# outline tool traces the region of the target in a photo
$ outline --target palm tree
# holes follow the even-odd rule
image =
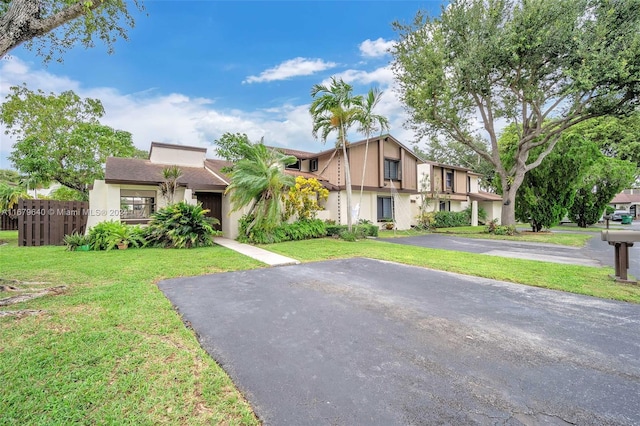
[[[252,220],[247,230],[257,227],[268,232],[272,230],[281,223],[282,215],[281,195],[283,191],[294,184],[294,176],[285,174],[285,167],[297,161],[295,157],[286,155],[276,150],[268,148],[262,143],[253,144],[249,143],[241,146],[243,158],[234,165],[230,173],[230,184],[225,193],[231,192],[232,211],[236,211],[248,205],[251,206],[248,215]]]
[[[345,179],[347,198],[347,223],[349,232],[352,232],[352,197],[350,167],[347,152],[347,131],[355,123],[357,115],[362,107],[364,101],[361,95],[354,96],[352,86],[332,76],[330,86],[318,84],[314,85],[311,91],[311,95],[314,99],[309,110],[313,120],[313,136],[317,138],[320,134],[321,141],[325,143],[327,138],[333,131],[337,131],[336,150],[342,148],[344,163]]]
[[[355,119],[358,124],[358,132],[363,133],[366,137],[366,141],[361,183],[359,205],[361,208],[362,202],[364,182],[366,171],[369,142],[371,135],[375,132],[379,130],[380,134],[389,129],[389,123],[387,118],[381,115],[375,114],[372,112],[379,102],[383,92],[377,88],[373,88],[369,90],[360,110],[358,112]],[[358,218],[360,210],[358,208]]]
[[[182,176],[182,172],[180,168],[175,165],[166,167],[162,170],[163,180],[160,185],[161,195],[166,199],[168,206],[174,203],[175,194],[178,188],[178,179]]]

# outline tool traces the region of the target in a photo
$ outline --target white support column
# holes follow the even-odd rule
[[[472,208],[471,221],[471,226],[478,226],[478,202],[474,199],[471,204]]]

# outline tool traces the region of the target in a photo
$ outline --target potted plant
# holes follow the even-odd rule
[[[67,246],[67,250],[72,251],[90,251],[90,241],[88,236],[83,235],[76,232],[74,232],[71,234],[65,235],[63,239],[64,244]]]

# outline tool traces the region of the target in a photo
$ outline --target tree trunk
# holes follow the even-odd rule
[[[508,190],[503,190],[503,203],[501,213],[501,225],[516,225],[515,212],[515,198],[517,190],[511,186]]]
[[[0,58],[4,57],[7,53],[24,42],[44,35],[67,22],[77,18],[87,13],[87,9],[85,2],[80,1],[76,3],[66,6],[54,14],[43,18],[41,15],[40,1],[32,0],[12,0],[9,5],[4,15],[0,16]],[[94,0],[87,8],[92,10],[102,5],[107,0]]]
[[[351,185],[350,166],[347,154],[346,144],[346,140],[343,140],[342,144],[344,159],[345,178],[347,201],[347,221],[348,231],[352,233],[352,190]]]

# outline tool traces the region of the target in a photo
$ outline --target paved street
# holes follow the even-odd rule
[[[614,266],[614,248],[605,241],[601,241],[600,232],[593,232],[594,237],[589,240],[584,248],[572,247],[558,245],[523,242],[516,242],[505,240],[491,240],[460,237],[444,234],[429,234],[420,236],[380,239],[387,242],[425,247],[476,253],[511,258],[519,258],[558,263],[573,264],[588,266]],[[629,266],[628,273],[640,279],[640,243],[636,243],[629,251]],[[640,222],[638,222],[631,229],[640,231]]]
[[[162,281],[159,286],[198,335],[204,348],[219,362],[245,394],[260,419],[267,425],[442,424],[534,424],[629,425],[640,424],[640,306],[367,259],[349,259]]]

